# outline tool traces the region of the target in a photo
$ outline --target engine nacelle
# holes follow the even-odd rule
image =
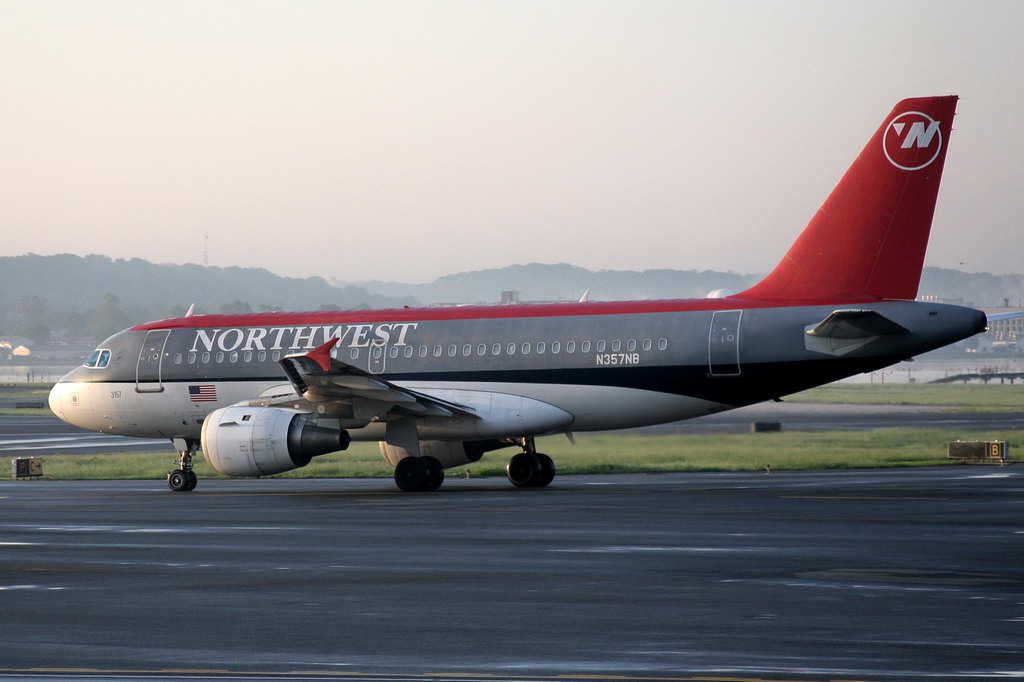
[[[215,410],[204,420],[201,438],[202,450],[207,461],[217,472],[232,476],[259,476],[275,474],[305,466],[316,456],[347,449],[350,441],[348,433],[343,430],[322,427],[310,422],[300,411],[285,408],[232,406]]]
[[[461,466],[479,461],[486,452],[510,446],[512,443],[496,439],[477,441],[439,441],[435,440],[419,441],[418,445],[420,457],[432,457],[438,460],[445,469]],[[409,455],[404,448],[393,446],[381,440],[379,444],[383,457],[393,466],[397,466],[399,460]]]

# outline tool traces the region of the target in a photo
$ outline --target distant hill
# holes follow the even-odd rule
[[[702,298],[712,291],[720,289],[740,291],[757,281],[761,276],[709,271],[651,270],[641,271],[589,270],[567,264],[550,265],[535,263],[447,275],[427,284],[409,284],[393,282],[363,281],[349,283],[386,296],[410,296],[427,303],[493,303],[499,301],[503,291],[517,291],[520,301],[545,301],[578,300],[589,288],[591,300],[634,300],[668,298]]]
[[[759,281],[764,274],[747,275],[710,271],[650,270],[644,271],[593,271],[565,264],[528,264],[448,275],[426,284],[410,284],[394,282],[364,281],[349,283],[371,292],[392,297],[411,297],[428,304],[447,303],[493,303],[498,301],[503,291],[516,290],[521,301],[576,300],[589,288],[591,300],[621,300],[705,297],[709,292],[720,289],[738,292]],[[1024,301],[1024,277],[1018,274],[996,275],[985,273],[966,273],[954,270],[926,267],[923,272],[919,293],[924,296],[981,307],[1021,306]]]
[[[264,269],[232,267],[205,267],[193,264],[156,264],[140,259],[123,260],[97,255],[83,257],[66,254],[49,256],[30,255],[0,258],[0,290],[8,303],[24,294],[34,294],[72,309],[83,309],[95,304],[106,293],[116,294],[124,303],[151,306],[155,304],[188,306],[193,303],[208,311],[213,311],[219,306],[237,301],[247,302],[255,309],[260,306],[281,310],[301,310],[324,305],[335,305],[345,308],[402,306],[410,301],[374,294],[355,286],[335,287],[319,276],[303,279],[280,277]]]
[[[921,297],[932,296],[942,300],[961,302],[965,305],[977,307],[1001,307],[1005,305],[1012,307],[1024,307],[1024,276],[1018,274],[996,275],[988,273],[967,273],[955,270],[927,267],[923,271],[919,293]]]
[[[0,258],[0,335],[17,334],[42,342],[71,335],[80,335],[76,339],[98,341],[117,330],[137,323],[183,314],[193,302],[198,312],[242,312],[266,310],[291,310],[399,307],[418,303],[414,299],[389,297],[354,286],[335,287],[319,276],[302,279],[280,277],[263,269],[234,267],[224,268],[193,265],[156,264],[140,259],[122,260],[96,255],[83,257],[65,254],[49,256],[29,255]]]
[[[741,291],[762,277],[728,272],[660,270],[635,271],[589,270],[569,265],[528,264],[448,275],[426,284],[371,281],[332,284],[317,276],[304,279],[280,277],[264,269],[151,263],[140,259],[123,260],[94,255],[83,257],[68,255],[42,256],[30,254],[16,257],[0,257],[0,336],[19,335],[41,342],[64,339],[96,343],[116,331],[140,322],[182,315],[193,302],[199,313],[368,308],[499,302],[503,291],[517,291],[519,301],[577,300],[589,288],[591,300],[626,300],[672,298],[701,298],[715,290]],[[994,275],[925,267],[919,294],[980,307],[1020,306],[1024,297],[1024,278],[1020,275]]]

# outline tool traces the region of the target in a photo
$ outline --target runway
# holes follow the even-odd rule
[[[174,454],[169,440],[134,438],[86,431],[68,424],[53,416],[0,416],[0,456],[7,458],[41,456],[57,454],[106,454],[122,452],[164,452]]]
[[[919,680],[1024,675],[1024,474],[1017,467],[951,466],[877,471],[730,473],[560,477],[547,489],[514,489],[503,479],[456,479],[430,494],[400,494],[389,480],[203,480],[194,493],[172,494],[162,481],[123,482],[0,481],[0,675],[13,678],[224,679],[626,679]]]

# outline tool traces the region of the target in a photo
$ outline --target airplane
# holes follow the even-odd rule
[[[967,307],[915,301],[958,97],[904,99],[895,106],[778,265],[760,282],[740,293],[704,299],[561,303],[438,308],[219,315],[193,315],[135,326],[104,340],[84,364],[60,379],[48,397],[52,412],[70,424],[104,433],[170,439],[178,453],[178,468],[168,473],[169,488],[185,492],[197,486],[192,460],[200,449],[213,469],[228,476],[266,476],[305,466],[316,456],[346,449],[351,441],[377,441],[401,491],[433,491],[443,483],[445,470],[479,461],[486,453],[507,447],[519,448],[505,468],[512,485],[541,488],[554,480],[555,462],[536,448],[536,437],[630,428],[699,417],[771,399],[885,367],[985,331],[986,314]]]

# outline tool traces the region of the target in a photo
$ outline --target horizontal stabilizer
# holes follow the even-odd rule
[[[864,346],[882,336],[905,333],[910,331],[873,310],[836,310],[815,326],[806,331],[805,344],[808,350],[839,356],[847,354]]]
[[[1024,312],[1008,312],[1006,313],[986,314],[986,318],[988,323],[1017,318],[1024,317]]]

